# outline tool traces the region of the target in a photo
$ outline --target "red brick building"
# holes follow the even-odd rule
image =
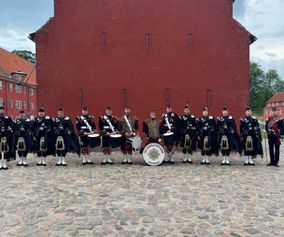
[[[28,115],[36,115],[37,109],[36,88],[37,90],[35,65],[1,48],[0,49],[0,105],[4,105],[7,114],[14,118],[19,115],[20,110],[24,110]],[[20,84],[19,81],[23,81]]]
[[[114,113],[120,115],[125,105],[129,105],[140,120],[145,119],[148,115],[150,109],[155,108],[160,115],[164,110],[166,104],[172,104],[176,112],[182,113],[185,102],[189,102],[192,112],[199,116],[203,106],[207,105],[214,115],[219,115],[224,104],[229,107],[234,116],[242,116],[249,101],[249,46],[257,39],[251,34],[232,17],[233,1],[229,0],[125,0],[67,0],[54,0],[55,15],[41,28],[29,36],[36,43],[38,94],[38,105],[44,104],[48,112],[54,115],[58,106],[64,106],[70,117],[79,114],[83,104],[89,107],[92,114],[98,115],[104,112],[106,106],[111,105],[114,109]]]
[[[284,92],[280,92],[276,94],[267,101],[266,104],[265,108],[263,110],[263,119],[266,120],[267,120],[270,115],[271,117],[272,108],[276,108],[277,110],[277,115],[280,117],[284,117]]]

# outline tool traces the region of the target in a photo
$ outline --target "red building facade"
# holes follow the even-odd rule
[[[21,110],[24,110],[28,116],[37,114],[37,90],[35,65],[1,48],[0,49],[0,105],[4,105],[6,113],[13,118],[18,117]]]
[[[141,121],[147,117],[150,109],[156,109],[159,115],[164,112],[166,104],[172,104],[176,112],[182,113],[185,102],[190,103],[191,111],[197,116],[201,115],[202,107],[207,105],[213,115],[220,115],[223,106],[228,106],[232,114],[239,117],[243,114],[249,100],[249,46],[256,39],[232,17],[233,0],[209,0],[205,1],[195,0],[115,0],[87,0],[56,0],[54,5],[55,11],[54,16],[40,29],[30,35],[31,39],[36,42],[38,89],[38,105],[44,104],[49,114],[54,115],[58,106],[64,106],[67,113],[71,116],[77,115],[80,111],[82,106],[88,106],[91,114],[98,115],[104,113],[105,106],[112,106],[115,114],[122,115],[124,105],[131,106],[133,112]]]
[[[276,108],[277,114],[279,117],[283,118],[284,116],[284,92],[280,92],[276,94],[267,101],[266,104],[265,108],[263,110],[263,119],[266,120],[267,120],[270,115],[271,117],[272,112],[272,108]]]

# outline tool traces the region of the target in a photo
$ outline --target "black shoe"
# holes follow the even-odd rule
[[[17,162],[17,166],[19,166],[19,167],[24,165],[22,164],[18,164]]]
[[[55,166],[61,166],[63,164],[56,163]]]
[[[127,163],[130,165],[132,165],[133,164],[131,160],[130,162]]]
[[[125,165],[127,164],[127,161],[122,161],[122,164]]]
[[[61,164],[62,166],[67,167],[67,164]]]
[[[163,163],[169,163],[171,161],[168,161],[164,160]]]
[[[30,165],[28,164],[23,164],[24,167],[28,167]]]
[[[82,165],[85,165],[83,166],[87,165],[87,162],[82,162]]]
[[[187,163],[192,164],[194,162],[191,161],[187,161]]]
[[[278,164],[274,164],[274,166],[279,167],[279,165]]]
[[[113,165],[113,164],[112,160],[111,162],[108,162],[108,164]]]
[[[200,164],[201,165],[205,165],[207,163],[205,161],[201,161]]]
[[[222,163],[224,162],[220,163],[221,166],[225,166],[226,164],[227,163]]]
[[[93,165],[94,163],[92,161],[88,162],[87,160],[86,164],[89,165]]]
[[[101,162],[101,165],[106,165],[108,163],[106,162]]]
[[[211,163],[210,162],[206,162],[206,165],[211,165]]]
[[[249,163],[245,163],[242,165],[247,166],[249,165]]]
[[[183,160],[183,163],[187,163],[188,161]]]
[[[255,163],[249,163],[250,166],[255,166]]]
[[[8,170],[8,167],[4,168],[1,169],[5,170]]]
[[[42,166],[47,166],[47,164],[42,164]]]
[[[231,166],[231,163],[226,163],[227,166]]]
[[[175,164],[175,161],[170,161],[170,164]]]
[[[42,166],[42,164],[38,163],[37,162],[37,166]]]

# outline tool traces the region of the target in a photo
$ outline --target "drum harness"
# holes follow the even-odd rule
[[[114,127],[111,123],[107,116],[105,114],[104,118],[110,127],[113,133],[115,133]]]
[[[90,125],[86,119],[85,120],[84,116],[81,116],[81,118],[82,120],[90,131],[91,133],[93,131],[92,127]]]

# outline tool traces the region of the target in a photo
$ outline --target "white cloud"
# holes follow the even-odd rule
[[[0,47],[2,47],[6,49],[7,50],[11,51],[15,49],[22,49],[29,50],[33,52],[35,51],[35,45],[32,41],[28,39],[29,32],[14,25],[8,24],[3,27],[0,28]]]
[[[262,65],[265,70],[272,68],[277,69],[280,73],[282,78],[284,79],[284,14],[283,16],[284,8],[284,0],[245,0],[245,11],[241,19],[237,19],[252,33],[259,39],[251,46],[251,60],[258,63]]]

